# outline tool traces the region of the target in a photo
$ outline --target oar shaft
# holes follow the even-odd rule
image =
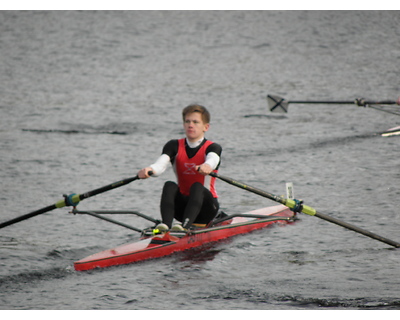
[[[317,217],[356,232],[398,248],[400,248],[400,243],[391,240],[380,236],[347,223],[319,212],[317,212],[314,208],[307,206],[303,205],[301,211],[306,214]],[[222,176],[216,173],[209,174],[214,177],[218,178],[228,183],[251,192],[267,198],[280,203],[287,206],[292,209],[298,204],[293,199],[286,199],[264,191],[250,186],[227,177]]]
[[[43,208],[24,215],[18,217],[0,224],[0,229],[13,224],[30,218],[43,213],[53,210],[57,208],[61,208],[67,206],[69,206],[80,201],[104,192],[120,187],[129,183],[140,178],[136,176],[122,180],[116,182],[94,190],[81,194],[70,195],[52,205]]]
[[[57,208],[55,204],[29,213],[10,220],[2,223],[0,223],[0,229],[13,224],[30,218],[43,213],[53,210]]]
[[[396,104],[398,103],[395,101],[390,100],[376,101],[359,100],[331,101],[317,101],[297,100],[293,101],[291,100],[286,102],[296,104],[352,104],[361,105],[359,104],[360,102],[362,106],[366,105],[383,104],[387,105]]]
[[[230,184],[246,190],[259,195],[280,203],[286,205],[286,199],[284,199],[280,197],[262,190],[248,185],[228,177],[223,176],[213,172],[209,175],[218,178]]]
[[[138,178],[140,177],[137,176],[133,177],[118,181],[100,188],[90,191],[86,193],[82,194],[79,195],[80,200],[82,200],[96,195],[113,189],[120,187],[129,183],[135,180],[140,179]]]
[[[345,222],[332,217],[324,214],[320,212],[316,212],[315,216],[322,219],[338,225],[348,229],[364,235],[374,239],[385,243],[400,249],[400,243],[391,240],[368,231]]]
[[[354,99],[353,101],[300,101],[302,100],[295,101],[289,100],[291,101],[287,101],[287,103],[294,104],[355,104],[355,103]]]

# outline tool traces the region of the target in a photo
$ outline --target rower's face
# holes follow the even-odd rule
[[[192,112],[194,113],[190,113],[185,116],[184,125],[185,132],[186,136],[190,142],[194,142],[199,140],[203,137],[205,132],[209,129],[209,124],[203,122],[201,114],[198,112]]]

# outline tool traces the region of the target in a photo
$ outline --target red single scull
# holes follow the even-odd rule
[[[288,224],[295,220],[295,213],[287,207],[283,205],[279,205],[251,211],[245,214],[228,216],[215,222],[210,226],[193,230],[188,233],[170,232],[154,235],[150,232],[144,232],[143,237],[137,242],[123,245],[91,255],[74,263],[75,270],[82,271],[132,263],[149,259],[159,258],[177,252],[197,247],[222,240],[237,235],[246,233],[269,226],[276,223],[283,224]]]

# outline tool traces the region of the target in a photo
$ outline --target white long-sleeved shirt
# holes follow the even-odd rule
[[[153,171],[153,176],[160,176],[171,164],[171,160],[170,156],[164,153],[156,160],[156,162],[150,165]],[[208,164],[212,169],[212,170],[216,169],[218,165],[220,162],[220,157],[217,153],[213,152],[209,152],[206,156],[205,162],[204,163]],[[189,142],[186,138],[187,145],[191,148],[195,148],[199,146],[203,141],[204,137],[201,139],[193,143]]]

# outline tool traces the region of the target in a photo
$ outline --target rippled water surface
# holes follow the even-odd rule
[[[400,116],[352,105],[329,105],[291,104],[287,114],[269,113],[266,94],[277,94],[289,100],[351,100],[362,97],[372,100],[396,99],[399,95],[400,33],[398,11],[308,12],[301,11],[113,12],[16,12],[0,11],[0,134],[1,222],[52,204],[61,199],[63,194],[82,193],[134,175],[140,168],[154,162],[167,139],[182,137],[180,113],[183,107],[194,102],[207,106],[212,114],[211,128],[206,137],[223,145],[221,173],[272,193],[285,195],[285,182],[293,181],[295,196],[322,212],[399,242],[400,159],[399,137],[383,137],[378,133],[399,125]],[[0,309],[126,309],[130,310],[243,309],[271,310],[400,309],[400,253],[396,249],[317,218],[300,214],[301,220],[290,226],[269,228],[225,241],[204,250],[178,254],[162,259],[89,272],[74,272],[73,262],[93,253],[138,239],[138,233],[87,216],[72,215],[64,207],[18,223],[0,230]],[[162,184],[173,176],[170,170],[161,177],[133,183],[86,200],[78,206],[82,209],[132,209],[159,218],[158,205]],[[222,208],[229,213],[238,213],[276,204],[271,201],[220,181],[217,185]],[[140,228],[150,225],[140,218],[122,216],[120,220]]]

